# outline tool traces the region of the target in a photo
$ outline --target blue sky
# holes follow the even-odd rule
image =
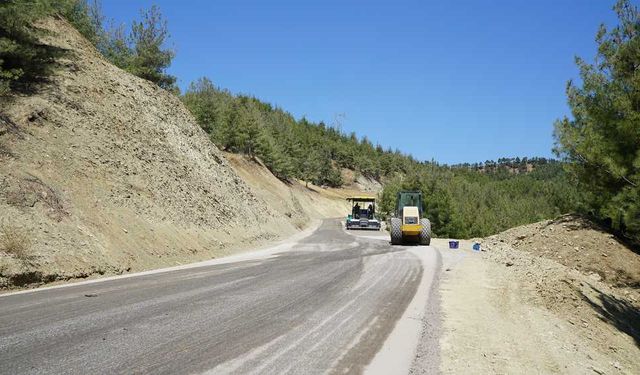
[[[578,76],[573,56],[593,58],[596,48],[594,37],[600,23],[614,24],[613,0],[551,0],[371,1],[245,1],[103,0],[104,14],[118,22],[127,22],[138,16],[139,9],[158,4],[167,20],[177,55],[169,71],[178,77],[181,89],[200,76],[208,76],[217,85],[237,93],[250,94],[284,108],[296,116],[329,123],[340,117],[344,132],[354,131],[386,147],[398,148],[420,159],[447,163],[474,162],[513,156],[551,156],[553,124],[555,119],[569,113],[564,92],[567,80]]]

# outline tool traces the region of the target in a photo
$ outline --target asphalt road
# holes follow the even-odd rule
[[[313,234],[292,244],[292,249],[271,257],[139,276],[13,295],[0,296],[0,374],[59,374],[204,373],[272,374],[359,373],[373,359],[413,298],[423,277],[423,266],[420,259],[405,247],[392,247],[382,240],[346,234],[337,221],[325,221]]]

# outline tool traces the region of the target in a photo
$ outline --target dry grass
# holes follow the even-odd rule
[[[0,250],[17,258],[23,260],[30,258],[30,251],[32,242],[27,232],[20,228],[14,226],[2,225],[0,228]]]

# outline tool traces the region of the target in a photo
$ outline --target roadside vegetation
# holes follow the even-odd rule
[[[132,21],[129,33],[125,31],[124,25],[115,25],[112,20],[107,26],[98,0],[91,2],[84,0],[8,0],[0,2],[0,95],[6,95],[12,92],[29,90],[36,84],[45,80],[55,67],[55,58],[63,55],[65,51],[43,44],[39,41],[44,32],[37,27],[37,20],[52,16],[65,18],[113,64],[135,75],[153,82],[166,89],[177,92],[176,77],[165,73],[175,54],[165,46],[169,36],[167,24],[156,5],[140,12],[141,19]]]
[[[563,118],[555,123],[556,154],[566,160],[566,168],[585,195],[586,212],[635,242],[640,244],[640,15],[636,6],[626,0],[620,0],[614,8],[618,16],[618,24],[609,31],[603,24],[597,34],[598,52],[592,64],[580,58],[575,59],[580,71],[580,84],[569,81],[567,88],[568,101],[572,111],[572,118]]]
[[[0,95],[5,95],[12,91],[29,89],[31,83],[43,80],[51,73],[55,59],[64,52],[56,48],[40,43],[39,38],[43,33],[33,26],[37,20],[52,14],[52,9],[50,5],[42,1],[18,1],[14,0],[0,2]]]
[[[640,22],[637,9],[627,0],[620,0],[614,7],[620,23],[609,31],[603,26],[597,36],[599,47],[593,64],[577,58],[580,73],[580,85],[570,82],[566,90],[573,117],[559,120],[555,126],[556,153],[560,161],[541,159],[501,159],[478,164],[447,166],[432,161],[422,162],[400,151],[386,148],[354,133],[344,133],[338,120],[331,124],[312,122],[304,118],[297,119],[285,110],[248,95],[237,95],[218,87],[207,77],[192,83],[183,95],[178,94],[175,77],[166,72],[176,54],[166,46],[170,37],[166,21],[156,6],[141,12],[140,20],[134,20],[129,30],[105,21],[98,1],[76,0],[10,0],[0,4],[0,95],[24,88],[46,77],[50,72],[56,57],[63,53],[38,42],[41,32],[34,24],[40,18],[50,16],[65,17],[113,64],[177,94],[215,144],[221,149],[259,159],[279,178],[286,181],[295,178],[316,184],[336,187],[344,184],[342,170],[346,168],[384,183],[380,205],[383,216],[393,212],[396,192],[401,189],[421,190],[425,197],[425,209],[437,236],[460,237],[485,236],[516,226],[575,212],[595,218],[632,241],[640,242],[640,105]]]

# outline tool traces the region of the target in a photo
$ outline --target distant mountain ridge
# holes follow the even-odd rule
[[[451,169],[464,169],[478,171],[482,173],[497,173],[503,171],[512,174],[524,174],[533,172],[538,167],[551,164],[560,163],[558,160],[541,157],[515,157],[513,158],[500,158],[496,161],[492,160],[488,160],[484,162],[476,163],[462,163],[451,165]]]

